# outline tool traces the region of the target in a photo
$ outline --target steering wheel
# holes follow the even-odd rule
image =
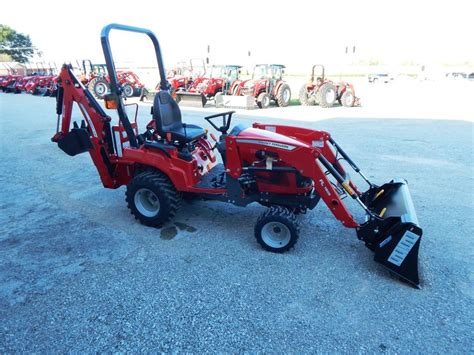
[[[225,135],[229,129],[231,121],[232,115],[236,112],[234,111],[230,111],[226,112],[220,113],[205,117],[205,118],[213,128]],[[214,118],[219,117],[222,116],[222,126],[218,127],[212,120]]]

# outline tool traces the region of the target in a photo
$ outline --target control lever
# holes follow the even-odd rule
[[[211,138],[215,143],[213,147],[210,149],[212,150],[216,149],[218,144],[218,140],[217,139],[213,133],[210,133],[210,136]]]

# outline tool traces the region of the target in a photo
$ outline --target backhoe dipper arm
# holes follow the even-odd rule
[[[58,130],[51,140],[57,143],[60,148],[69,155],[73,156],[88,151],[98,171],[104,187],[115,188],[119,186],[113,178],[114,166],[111,162],[111,158],[115,156],[114,148],[111,134],[110,119],[99,104],[90,93],[75,76],[72,72],[70,65],[63,65],[58,83],[60,85],[57,97]],[[84,118],[80,125],[76,122],[71,125],[73,106],[76,103]]]

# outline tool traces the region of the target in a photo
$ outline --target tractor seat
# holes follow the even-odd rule
[[[167,133],[171,133],[171,139],[178,142],[183,145],[190,142],[205,136],[205,131],[199,126],[188,124],[183,124],[180,109],[178,105],[171,96],[168,91],[162,90],[155,95],[152,113],[155,121],[157,130],[160,136],[165,137]]]

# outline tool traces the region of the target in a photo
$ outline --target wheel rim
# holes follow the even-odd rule
[[[126,85],[124,88],[124,93],[127,97],[131,97],[133,94],[133,89],[130,85]]]
[[[99,82],[101,83],[97,83],[95,87],[95,92],[96,90],[97,95],[102,96],[107,92],[107,85],[106,87],[105,83]]]
[[[282,98],[283,96],[283,100],[286,104],[286,102],[289,102],[290,98],[290,91],[289,89],[285,89],[283,92]]]
[[[332,89],[331,89],[327,91],[325,96],[326,100],[326,102],[330,103],[334,101],[335,99],[335,91]]]
[[[273,221],[268,223],[263,226],[261,234],[262,236],[262,240],[269,246],[273,248],[282,248],[286,246],[290,241],[291,237],[291,233],[289,229],[284,223],[278,222]]]
[[[134,202],[137,209],[140,213],[146,217],[154,217],[159,214],[160,208],[160,203],[158,198],[156,194],[152,191],[146,188],[142,188],[137,190],[134,196]]]
[[[264,107],[268,107],[270,103],[270,98],[267,96],[265,96],[262,101]]]

